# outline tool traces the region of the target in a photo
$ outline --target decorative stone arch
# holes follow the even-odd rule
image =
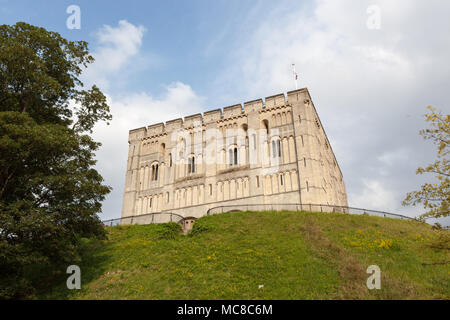
[[[186,141],[185,137],[181,136],[178,139],[176,147],[177,154],[176,152],[177,158],[179,160],[184,159],[187,145],[186,146]]]
[[[239,153],[237,144],[233,144],[228,147],[227,156],[227,165],[231,167],[231,166],[235,166],[238,165],[239,161],[239,156],[238,158]]]
[[[196,160],[195,153],[194,155],[193,153],[189,155],[187,161],[187,174],[194,174],[196,171]]]
[[[270,132],[269,121],[268,119],[263,119],[261,122],[261,127],[266,130],[267,137],[268,137]]]
[[[272,158],[281,158],[282,152],[281,141],[281,137],[279,136],[274,136],[270,138],[271,143],[270,146],[271,154]]]
[[[153,161],[150,166],[151,168],[151,181],[157,181],[159,177],[159,171],[160,163],[157,161]]]
[[[282,124],[282,118],[281,113],[277,113],[276,118],[276,124],[277,126],[281,126]]]
[[[187,216],[189,217],[185,217],[178,222],[181,226],[183,230],[184,234],[186,234],[190,231],[192,230],[195,220],[197,220],[197,218],[192,216]]]

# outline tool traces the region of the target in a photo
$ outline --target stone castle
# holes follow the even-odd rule
[[[322,204],[334,206],[348,206],[346,191],[342,174],[308,90],[305,88],[288,92],[287,96],[280,94],[240,104],[189,116],[129,131],[129,148],[122,213],[122,218],[160,212],[170,212],[186,217],[201,217],[212,207],[229,205],[244,206],[251,204],[274,204],[281,210],[285,204]],[[159,222],[167,222],[161,213]]]

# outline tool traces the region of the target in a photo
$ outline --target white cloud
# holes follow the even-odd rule
[[[392,208],[397,206],[397,200],[394,195],[392,190],[390,190],[379,181],[373,180],[369,180],[363,179],[363,188],[360,193],[348,194],[351,199],[351,206],[359,208],[368,208],[378,210],[386,210],[386,208]]]
[[[407,161],[410,155],[410,151],[404,148],[400,148],[400,149],[389,151],[383,152],[376,158],[385,166],[394,166]]]
[[[95,61],[84,73],[83,78],[85,85],[89,86],[95,83],[102,89],[107,98],[113,119],[108,127],[105,123],[98,123],[94,130],[93,138],[103,144],[96,154],[98,162],[96,167],[105,179],[105,184],[112,186],[113,190],[104,202],[101,217],[103,219],[120,217],[123,195],[128,149],[128,134],[129,130],[181,117],[183,115],[201,112],[204,99],[196,94],[189,85],[179,82],[175,82],[163,88],[163,94],[156,97],[148,92],[137,92],[127,91],[120,96],[111,91],[110,85],[111,81],[123,81],[127,73],[137,69],[137,65],[156,65],[162,62],[161,58],[153,54],[147,54],[143,59],[141,50],[146,29],[142,26],[138,26],[121,19],[116,27],[105,25],[95,34],[97,46],[93,54]]]
[[[415,2],[405,0],[354,1],[317,0],[310,11],[296,1],[266,13],[263,20],[246,22],[255,26],[254,30],[242,38],[231,53],[227,71],[216,83],[216,96],[222,95],[228,97],[230,92],[253,99],[294,89],[291,63],[295,63],[301,87],[308,87],[342,169],[349,196],[349,204],[415,215],[420,209],[402,207],[401,202],[407,192],[418,189],[424,178],[415,176],[416,167],[431,162],[435,154],[433,147],[418,136],[418,131],[425,126],[423,116],[429,103],[442,109],[448,108],[448,99],[450,42],[446,36],[450,31],[450,20],[446,18],[450,9],[450,4],[439,1]],[[381,28],[377,30],[368,30],[366,23],[369,16],[365,10],[374,3],[381,8]]]
[[[125,177],[128,149],[128,134],[129,130],[171,120],[182,116],[201,112],[204,99],[196,94],[190,86],[179,82],[177,82],[165,87],[165,93],[160,97],[154,97],[146,92],[132,93],[126,96],[115,98],[108,97],[108,102],[110,106],[113,119],[109,126],[103,123],[98,124],[95,128],[93,138],[102,143],[102,147],[97,151],[98,167],[107,185],[113,186],[113,191],[108,195],[103,207],[102,219],[120,217]]]
[[[108,89],[112,77],[117,76],[119,72],[124,70],[132,62],[134,63],[141,47],[144,34],[146,30],[143,26],[136,26],[125,20],[120,20],[117,27],[112,27],[108,25],[104,25],[95,35],[98,45],[93,54],[95,61],[85,72],[83,77],[88,86],[95,83],[103,89]]]
[[[351,205],[415,215],[421,212],[420,208],[402,208],[401,201],[407,192],[418,188],[424,179],[415,175],[416,168],[431,162],[435,152],[432,146],[420,138],[417,133],[425,124],[422,117],[426,106],[430,104],[442,109],[448,108],[448,102],[450,41],[446,35],[450,32],[450,20],[446,18],[450,8],[450,3],[433,0],[424,2],[378,0],[376,4],[381,8],[381,30],[369,30],[366,25],[368,16],[366,10],[373,1],[331,0],[316,0],[312,10],[296,1],[281,2],[278,9],[269,11],[259,7],[244,24],[244,31],[232,35],[237,45],[230,49],[225,70],[216,72],[219,76],[210,91],[211,102],[227,105],[243,99],[254,99],[293,89],[291,63],[296,63],[300,86],[308,87],[342,169]],[[163,97],[155,97],[147,93],[136,93],[110,99],[114,117],[112,127],[96,129],[96,137],[105,144],[98,154],[103,176],[115,189],[104,204],[105,215],[117,217],[120,213],[126,161],[127,134],[130,129],[201,111],[203,101],[188,85],[176,83],[166,88]],[[140,54],[145,29],[123,21],[116,27],[105,26],[97,35],[101,43],[94,53],[97,60],[89,78],[108,87],[110,81],[120,78],[136,61]],[[206,54],[217,49],[217,41],[206,46]],[[234,32],[226,28],[218,39],[226,34]],[[260,19],[263,10],[265,19]]]

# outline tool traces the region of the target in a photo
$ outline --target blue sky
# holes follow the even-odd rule
[[[175,81],[186,82],[209,101],[208,93],[214,87],[214,80],[219,73],[226,71],[231,51],[246,39],[245,34],[258,19],[263,19],[267,12],[277,9],[273,1],[143,1],[132,0],[124,2],[120,1],[9,1],[1,0],[0,23],[12,24],[19,21],[41,26],[59,33],[70,40],[84,40],[89,42],[91,50],[95,50],[97,43],[95,34],[105,25],[116,26],[119,20],[126,20],[136,26],[144,26],[146,30],[140,50],[140,55],[145,61],[141,61],[140,68],[136,68],[128,79],[112,85],[111,89],[117,95],[131,91],[150,91],[157,96],[165,90],[162,84],[169,84]],[[81,12],[81,30],[69,30],[66,26],[67,13],[66,8],[73,4],[80,6]],[[212,103],[217,101],[214,97]]]
[[[96,126],[95,137],[104,144],[98,153],[98,169],[114,190],[105,202],[102,218],[120,217],[125,172],[128,130],[175,118],[293,90],[291,63],[296,63],[301,87],[308,87],[344,175],[350,205],[383,210],[414,216],[422,212],[420,208],[401,207],[401,202],[407,192],[418,188],[426,178],[414,175],[416,168],[434,160],[435,148],[418,136],[418,131],[425,125],[423,117],[427,105],[433,105],[447,113],[449,109],[450,66],[447,61],[450,54],[449,21],[450,3],[434,0],[425,2],[404,0],[353,1],[349,0],[273,1],[59,1],[0,1],[0,23],[12,24],[23,21],[54,31],[71,40],[86,40],[96,60],[83,77],[85,85],[98,84],[108,97],[114,118],[111,126],[100,125]],[[81,8],[81,30],[69,30],[66,26],[66,7],[74,4]],[[379,12],[379,25],[375,28],[369,26],[373,5]]]

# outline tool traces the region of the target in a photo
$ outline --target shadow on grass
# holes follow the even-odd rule
[[[106,272],[108,263],[112,257],[108,248],[111,244],[108,240],[88,239],[84,238],[81,242],[80,250],[81,262],[73,264],[79,265],[81,272],[81,289],[92,281],[98,278]],[[41,288],[38,289],[37,296],[38,299],[64,300],[76,297],[76,294],[81,290],[72,290],[68,289],[66,284],[67,278],[72,274],[67,274],[65,268],[60,274],[52,279],[49,279],[47,283],[41,283]]]

